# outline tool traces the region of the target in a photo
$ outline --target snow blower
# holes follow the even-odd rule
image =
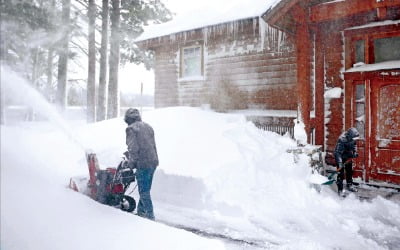
[[[86,152],[86,157],[88,165],[89,175],[89,179],[86,177],[74,177],[70,179],[69,187],[74,190],[88,195],[95,200],[101,203],[119,208],[124,211],[131,212],[135,210],[136,206],[136,202],[133,197],[125,194],[131,183],[135,181],[135,171],[132,169],[127,167],[127,157],[126,153],[122,160],[119,164],[117,168],[107,168],[104,170],[100,169],[96,154],[91,152]]]

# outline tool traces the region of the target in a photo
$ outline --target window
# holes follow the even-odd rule
[[[202,77],[203,75],[203,51],[202,46],[198,45],[194,46],[182,48],[181,53],[181,58],[180,77],[183,78],[189,78]]]
[[[375,39],[374,42],[374,53],[375,63],[393,60],[400,60],[400,36],[398,37],[391,37]]]
[[[362,84],[359,84],[355,85],[355,115],[354,113],[355,126],[359,132],[361,138],[365,138],[365,85],[361,83]]]
[[[388,85],[381,87],[379,95],[379,99],[378,122],[378,135],[379,139],[385,139],[389,140],[394,139],[399,139],[400,137],[398,131],[400,131],[400,109],[398,108],[400,104],[400,85],[392,84],[394,85]]]
[[[365,63],[365,58],[364,54],[365,48],[365,41],[363,40],[357,40],[355,43],[355,61],[356,63],[361,62]]]
[[[397,24],[389,24],[385,25],[382,21],[382,26],[376,25],[367,28],[363,27],[359,29],[351,28],[345,31],[344,35],[349,42],[346,48],[346,53],[349,52],[346,56],[346,69],[349,68],[354,67],[354,64],[359,63],[372,64],[395,60],[400,60],[400,32]]]

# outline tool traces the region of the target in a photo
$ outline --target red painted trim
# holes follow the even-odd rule
[[[309,27],[306,22],[302,22],[297,24],[296,35],[297,71],[297,78],[298,100],[300,111],[307,135],[309,135],[311,130],[310,117],[310,100],[311,98],[310,93],[311,89],[310,84],[310,51],[311,53],[310,40],[311,42]],[[297,5],[296,8],[296,12],[301,20],[307,20],[307,15],[304,9]]]
[[[389,7],[400,6],[400,0],[388,0],[384,1],[368,0],[347,0],[345,1],[338,1],[327,3],[319,4],[311,7],[310,20],[312,22],[319,22],[331,20],[335,20],[353,15],[364,12],[370,11],[379,8],[384,8]]]
[[[322,145],[324,151],[324,140],[325,136],[324,129],[324,116],[325,118],[324,109],[325,111],[324,104],[324,56],[321,31],[319,27],[317,27],[315,38],[316,39],[315,44],[315,96],[315,116],[316,114],[315,121],[315,127],[316,131],[315,138],[315,143],[318,145]]]

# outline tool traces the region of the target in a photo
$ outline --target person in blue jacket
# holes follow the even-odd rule
[[[138,185],[139,197],[140,195],[137,211],[137,215],[153,220],[155,219],[150,192],[154,173],[159,163],[153,128],[148,124],[142,121],[139,111],[133,108],[130,108],[126,111],[124,119],[128,126],[126,129],[126,142],[128,149],[128,167],[132,168],[136,168],[136,177]]]
[[[334,152],[338,174],[336,183],[338,187],[338,191],[339,195],[343,192],[343,181],[346,176],[346,189],[352,192],[356,192],[357,190],[353,185],[353,168],[352,159],[358,157],[356,145],[356,140],[358,136],[359,138],[359,133],[356,128],[352,127],[340,135],[337,142]]]

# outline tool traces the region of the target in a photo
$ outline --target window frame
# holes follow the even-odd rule
[[[375,54],[374,41],[375,39],[395,37],[400,37],[400,32],[398,23],[392,25],[388,25],[378,26],[366,28],[353,29],[345,30],[344,34],[346,41],[346,51],[350,52],[346,54],[346,70],[353,67],[355,63],[356,43],[360,40],[364,40],[364,64],[375,64]]]
[[[180,48],[180,56],[179,75],[179,80],[203,80],[204,78],[204,47],[203,43],[197,42],[196,43],[185,45]],[[184,69],[185,63],[184,65],[185,60],[184,55],[184,51],[187,49],[191,49],[193,48],[200,48],[200,75],[190,76],[185,76],[184,73]]]

